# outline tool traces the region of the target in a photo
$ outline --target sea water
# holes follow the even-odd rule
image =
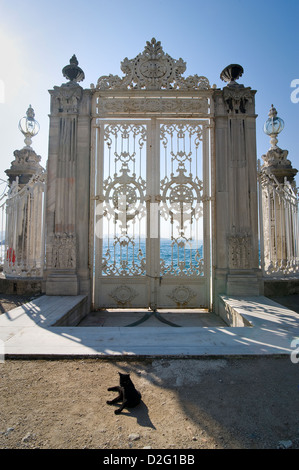
[[[203,265],[203,242],[188,242],[179,244],[169,239],[160,239],[160,264],[163,270],[171,274],[187,273],[192,271],[193,274],[202,275]],[[112,265],[119,269],[129,269],[133,264],[142,266],[141,265],[146,262],[146,239],[142,239],[123,243],[113,240],[103,239],[103,258],[108,265]]]

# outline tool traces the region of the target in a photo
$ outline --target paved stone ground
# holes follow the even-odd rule
[[[299,294],[292,294],[294,295],[275,297],[277,296],[272,296],[271,299],[276,302],[281,304],[288,308],[289,308],[297,313],[299,313]]]
[[[31,300],[36,297],[32,295],[26,295],[6,294],[0,294],[0,314],[1,314],[21,305]]]
[[[142,321],[138,326],[147,327],[169,327],[169,323],[165,323],[164,321],[169,322],[173,325],[188,327],[227,327],[226,323],[216,314],[201,310],[190,311],[186,310],[182,311],[174,311],[170,312],[162,309],[158,311],[158,318],[153,314],[143,322],[143,319],[147,316],[148,312],[142,309],[138,312],[122,310],[121,312],[116,309],[108,310],[102,310],[91,312],[80,322],[78,326],[101,326],[106,327],[117,326],[121,327],[130,325]]]

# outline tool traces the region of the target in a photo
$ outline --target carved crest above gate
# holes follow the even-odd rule
[[[121,70],[125,75],[123,78],[116,75],[101,76],[98,80],[96,87],[91,84],[91,89],[104,90],[144,89],[149,90],[171,89],[192,90],[198,90],[211,89],[209,81],[206,77],[196,75],[185,77],[182,76],[186,69],[186,64],[181,58],[176,60],[164,52],[160,42],[154,38],[147,42],[143,52],[139,54],[133,59],[125,58],[121,63]]]

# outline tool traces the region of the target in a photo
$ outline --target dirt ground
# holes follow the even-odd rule
[[[8,360],[0,364],[0,449],[234,449],[299,449],[299,364],[292,363],[289,357],[256,357],[252,358],[224,358],[210,359],[160,358],[144,360],[114,360],[94,359],[60,360]],[[142,402],[135,409],[125,410],[119,415],[113,414],[118,405],[107,406],[106,401],[114,397],[114,392],[108,392],[106,388],[119,384],[118,372],[129,372],[135,385],[142,395]]]
[[[35,360],[30,361],[8,360],[0,365],[0,392],[1,400],[0,423],[0,449],[140,449],[144,448],[159,449],[275,449],[279,447],[299,449],[299,364],[294,364],[287,358],[241,358],[237,359],[158,359],[142,361],[70,360],[53,361]],[[119,415],[113,414],[118,405],[107,405],[105,401],[115,396],[113,392],[108,392],[106,388],[118,384],[118,371],[130,372],[135,386],[142,392],[142,402],[135,409],[125,410]]]

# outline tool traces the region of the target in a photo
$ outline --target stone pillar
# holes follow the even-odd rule
[[[10,188],[6,203],[6,229],[5,234],[6,256],[4,270],[5,275],[12,278],[27,277],[42,277],[44,253],[43,222],[43,208],[45,181],[46,175],[43,168],[40,164],[41,158],[31,146],[32,138],[39,132],[39,125],[35,118],[34,111],[30,104],[25,116],[19,122],[19,129],[25,137],[25,146],[20,150],[14,150],[14,159],[11,163],[10,169],[4,170],[8,177],[8,184]]]
[[[277,110],[272,106],[269,113],[269,118],[266,122],[264,128],[265,133],[271,136],[271,146],[266,154],[262,155],[263,163],[260,176],[262,208],[262,213],[264,261],[264,270],[269,273],[274,272],[283,273],[294,261],[297,265],[297,244],[295,239],[297,235],[296,225],[297,223],[297,203],[291,205],[291,198],[286,198],[286,194],[290,195],[290,189],[288,185],[296,192],[295,176],[299,170],[293,168],[290,160],[287,159],[288,151],[284,150],[277,146],[277,136],[283,130],[284,124],[283,120],[277,116]]]
[[[215,154],[216,220],[215,301],[215,307],[217,312],[217,300],[218,294],[236,295],[256,295],[260,294],[259,279],[258,232],[257,166],[256,151],[256,136],[255,91],[235,82],[243,72],[242,67],[235,65],[225,68],[220,77],[229,83],[221,90],[215,90],[214,96],[215,104]]]
[[[88,264],[89,188],[90,128],[91,95],[89,90],[84,90],[77,82],[84,78],[84,73],[79,67],[74,55],[69,65],[63,69],[63,73],[70,81],[50,91],[51,99],[51,106],[49,140],[47,202],[46,217],[47,222],[46,277],[46,295],[68,295],[89,294],[90,286]]]

